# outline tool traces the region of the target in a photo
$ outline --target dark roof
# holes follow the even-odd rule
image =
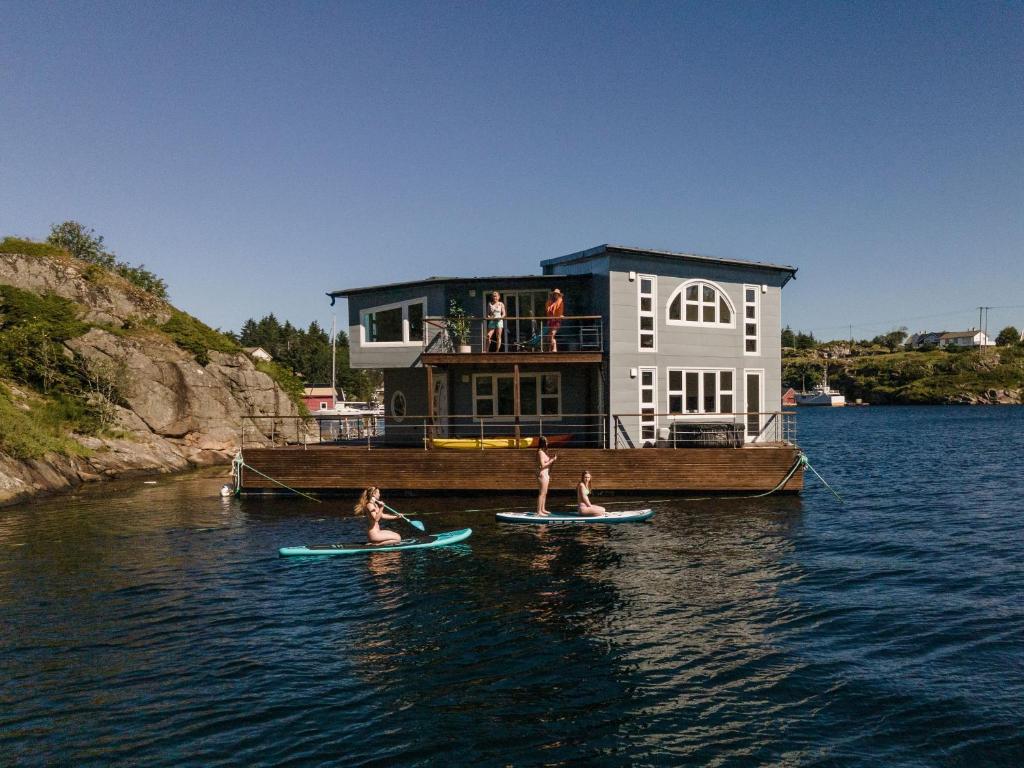
[[[434,276],[419,280],[337,290],[326,293],[333,299],[361,293],[387,289],[401,288],[442,283],[449,283],[486,282],[499,283],[503,281],[535,281],[547,284],[557,284],[568,279],[588,279],[590,275],[505,275],[501,276],[448,277]]]
[[[650,256],[664,258],[725,264],[779,271],[790,273],[790,277],[795,277],[797,267],[769,263],[659,250],[645,249],[620,245],[604,244],[589,249],[542,261],[540,266],[545,267],[588,260],[606,253],[618,253],[632,255]]]

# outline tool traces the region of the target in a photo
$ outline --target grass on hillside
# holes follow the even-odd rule
[[[228,336],[211,328],[192,316],[175,309],[170,319],[160,327],[178,346],[190,352],[202,366],[206,366],[210,361],[208,351],[231,353],[241,352],[241,346]]]
[[[69,258],[67,252],[60,248],[49,243],[35,241],[27,239],[8,236],[0,240],[0,253],[17,254],[39,257],[50,257]]]
[[[922,404],[956,402],[971,394],[980,394],[990,390],[1019,389],[1024,387],[1024,348],[1016,346],[981,350],[947,351],[903,351],[827,360],[806,356],[791,356],[783,359],[783,381],[788,386],[800,387],[805,374],[809,385],[818,383],[825,363],[829,366],[829,382],[850,398],[860,398],[868,402]]]
[[[65,412],[48,401],[33,402],[28,411],[16,405],[9,390],[0,383],[0,450],[18,459],[28,459],[39,458],[48,453],[83,456],[89,455],[89,450],[66,435]]]

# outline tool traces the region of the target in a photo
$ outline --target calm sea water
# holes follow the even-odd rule
[[[847,499],[842,506],[812,477],[802,498],[656,502],[657,516],[648,524],[553,530],[495,524],[491,512],[524,500],[388,498],[400,510],[419,513],[430,529],[475,528],[469,542],[451,549],[328,559],[279,559],[278,546],[360,537],[360,522],[346,515],[351,501],[219,499],[222,476],[209,474],[114,483],[0,512],[0,765],[663,765],[1018,766],[1024,764],[1024,519],[1021,511],[1024,408],[873,408],[801,411],[798,434],[814,465]]]

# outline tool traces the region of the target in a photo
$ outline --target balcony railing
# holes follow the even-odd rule
[[[493,321],[480,317],[466,317],[469,327],[466,339],[456,339],[446,318],[424,318],[423,347],[424,353],[452,353],[467,351],[472,353],[503,352],[529,353],[538,352],[600,352],[604,351],[602,316],[567,316],[557,319],[533,316],[514,316],[504,318],[499,341],[498,329],[488,327]]]
[[[636,413],[616,414],[590,413],[522,416],[518,424],[512,416],[480,417],[472,415],[446,415],[442,416],[408,415],[400,417],[375,414],[319,416],[315,418],[248,416],[243,423],[242,444],[307,446],[321,444],[357,446],[369,449],[391,447],[448,448],[479,449],[505,447],[535,447],[535,438],[546,435],[553,447],[612,448],[738,448],[748,444],[796,444],[796,414],[792,412],[765,412],[760,413],[710,414],[693,415]]]

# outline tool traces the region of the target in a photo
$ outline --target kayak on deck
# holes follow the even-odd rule
[[[497,449],[502,448],[534,448],[538,446],[539,439],[535,437],[517,438],[510,436],[508,437],[476,438],[432,438],[431,443],[433,448],[464,450]],[[549,447],[562,446],[568,443],[572,438],[572,434],[547,435]]]
[[[496,519],[501,522],[542,524],[559,523],[590,524],[599,523],[608,524],[644,521],[652,517],[654,512],[651,508],[610,512],[595,516],[584,516],[577,514],[558,514],[554,513],[544,516],[540,516],[535,512],[502,512],[496,514]]]
[[[376,545],[363,542],[352,543],[316,544],[298,547],[287,547],[279,549],[279,555],[284,556],[325,556],[386,551],[398,551],[410,549],[441,547],[457,543],[465,540],[471,535],[472,529],[467,528],[458,530],[404,539],[395,544],[383,545]]]

